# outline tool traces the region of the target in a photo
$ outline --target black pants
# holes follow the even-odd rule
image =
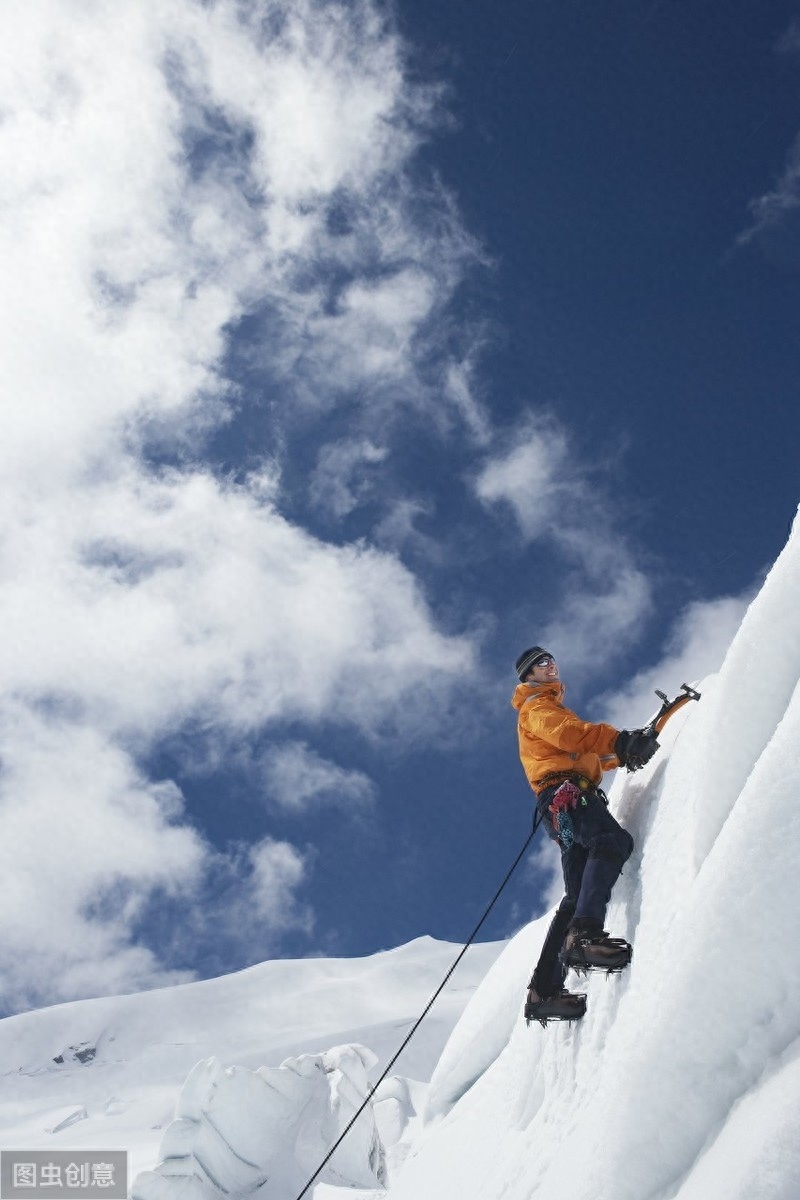
[[[533,975],[532,984],[540,996],[549,996],[563,987],[567,972],[559,957],[568,928],[573,921],[581,920],[603,928],[612,888],[633,849],[633,838],[612,817],[604,801],[595,789],[583,790],[578,805],[568,812],[569,820],[559,836],[548,808],[560,784],[555,783],[537,795],[537,807],[542,816],[542,822],[550,838],[560,845],[565,894],[552,921]]]

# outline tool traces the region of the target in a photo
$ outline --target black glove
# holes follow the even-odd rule
[[[640,729],[630,731],[621,730],[614,744],[614,751],[621,765],[625,767],[630,771],[635,771],[643,767],[653,756],[660,747],[655,733]]]

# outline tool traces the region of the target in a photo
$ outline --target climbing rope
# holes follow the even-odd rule
[[[422,1012],[375,1084],[370,1087],[364,1100],[295,1200],[301,1200],[308,1191],[362,1113],[366,1108],[380,1085],[384,1081],[439,996],[482,927],[534,837],[541,819],[541,814],[536,812],[530,834],[482,916],[439,986],[433,994]]]

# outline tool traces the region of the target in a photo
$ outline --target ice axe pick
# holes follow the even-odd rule
[[[655,693],[662,702],[660,710],[645,728],[646,732],[658,735],[672,715],[690,701],[700,701],[701,694],[684,682],[681,686],[681,693],[671,701],[663,691],[657,689]]]

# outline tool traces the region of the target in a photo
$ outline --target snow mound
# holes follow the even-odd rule
[[[320,1054],[307,1054],[284,1061],[278,1068],[260,1067],[256,1072],[238,1067],[224,1068],[215,1057],[197,1064],[186,1081],[178,1101],[175,1120],[166,1129],[161,1146],[161,1161],[154,1171],[141,1172],[134,1182],[131,1200],[217,1200],[223,1195],[245,1196],[258,1190],[260,1200],[284,1200],[299,1193],[368,1094],[367,1072],[377,1061],[373,1053],[361,1045],[344,1045]],[[320,1175],[320,1180],[343,1187],[385,1186],[384,1152],[370,1103]]]
[[[800,1097],[800,881],[796,864],[800,835],[800,687],[800,536],[797,528],[745,616],[718,676],[702,684],[703,700],[674,716],[667,747],[638,776],[617,777],[611,805],[637,845],[615,890],[607,925],[635,945],[632,969],[617,978],[590,977],[587,1017],[576,1026],[526,1027],[521,1012],[526,976],[539,951],[547,922],[542,920],[521,933],[496,962],[455,1028],[431,1080],[426,1129],[389,1194],[392,1200],[438,1200],[445,1194],[464,1200],[708,1200],[792,1200],[800,1194],[800,1141],[796,1134]]]

